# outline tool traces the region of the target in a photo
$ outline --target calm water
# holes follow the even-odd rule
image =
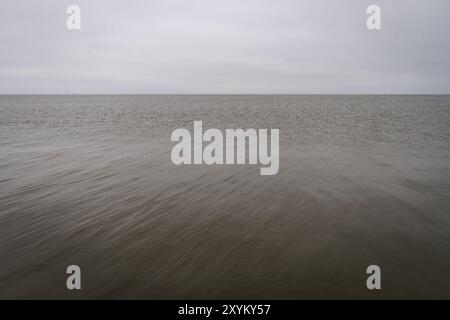
[[[0,298],[390,298],[450,298],[450,96],[0,96]],[[174,166],[170,159],[170,134],[176,127],[192,129],[194,120],[203,120],[203,128],[280,128],[280,170],[277,176],[260,176],[258,166]],[[370,292],[365,288],[366,266],[377,263],[382,269],[382,292]],[[82,291],[67,291],[65,269],[70,263],[82,267]]]

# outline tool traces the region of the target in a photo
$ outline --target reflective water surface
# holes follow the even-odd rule
[[[0,96],[0,298],[6,298],[402,298],[450,298],[450,96],[202,96],[101,95],[97,96]],[[280,172],[274,176],[260,176],[258,166],[174,166],[170,159],[170,133],[177,128],[192,129],[194,120],[203,120],[203,128],[280,128]],[[382,272],[382,291],[373,292],[366,289],[366,267],[372,264],[380,265]],[[76,264],[82,268],[82,291],[66,290],[66,266]]]

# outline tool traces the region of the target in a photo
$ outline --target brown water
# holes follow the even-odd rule
[[[450,298],[450,96],[0,96],[0,298],[381,298]],[[174,166],[170,159],[170,133],[177,128],[192,129],[194,120],[203,120],[203,128],[280,128],[280,170],[277,176],[260,176],[258,166]],[[366,266],[376,264],[382,268],[382,291],[375,292],[366,290]],[[66,266],[76,264],[82,268],[82,291],[66,290]]]

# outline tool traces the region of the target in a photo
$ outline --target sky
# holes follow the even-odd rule
[[[450,94],[450,0],[425,1],[421,0],[229,0],[145,0],[0,0],[0,94],[112,93],[175,94],[243,93],[264,94],[372,94],[377,93]],[[381,9],[381,30],[371,31],[366,28],[366,7],[376,3]],[[73,3],[81,8],[81,30],[66,29],[67,7]]]

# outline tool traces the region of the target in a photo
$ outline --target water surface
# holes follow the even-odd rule
[[[450,298],[450,96],[205,96],[100,95],[96,96],[0,96],[0,298],[8,298],[381,298]],[[174,166],[170,159],[170,133],[177,128],[193,129],[193,120],[203,120],[203,128],[280,128],[280,172],[274,176],[260,176],[258,166]],[[382,268],[382,291],[373,293],[366,289],[366,266],[376,264]],[[65,268],[75,263],[82,268],[82,291],[67,291]]]

